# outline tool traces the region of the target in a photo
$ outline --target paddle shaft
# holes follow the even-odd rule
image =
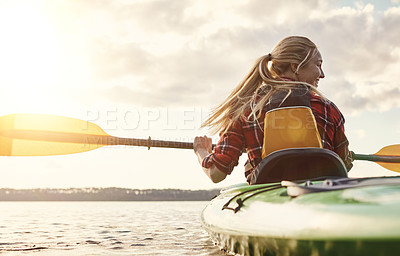
[[[363,160],[375,162],[390,163],[400,163],[400,156],[388,156],[372,155],[360,154],[356,154],[353,152],[352,152],[354,161],[355,160]]]
[[[125,138],[110,136],[106,136],[102,137],[98,136],[92,136],[87,136],[88,139],[95,139],[94,143],[90,144],[109,145],[116,145],[137,146],[141,146],[148,147],[149,150],[152,147],[166,148],[185,149],[193,149],[193,143],[191,142],[168,141],[162,140],[152,140],[150,136],[148,139]],[[213,149],[216,144],[212,144]]]
[[[113,137],[111,136],[108,140],[108,144],[106,145],[118,145],[137,146],[141,146],[148,147],[149,150],[152,147],[170,148],[183,149],[193,149],[193,143],[187,142],[168,141],[158,140],[152,140],[150,137],[147,139],[123,138],[117,137]]]
[[[152,147],[170,148],[183,149],[193,149],[193,143],[191,142],[166,141],[162,140],[153,140],[149,137],[148,139],[124,138],[107,135],[99,135],[76,133],[69,133],[59,132],[45,131],[23,130],[13,130],[11,131],[2,131],[0,135],[10,137],[15,139],[30,140],[45,141],[52,142],[71,143],[99,145],[116,145],[137,146]]]
[[[193,143],[189,142],[168,141],[160,140],[153,140],[149,137],[148,139],[124,138],[107,135],[86,134],[80,133],[71,133],[47,131],[25,130],[6,130],[0,132],[1,135],[16,139],[44,141],[54,142],[73,143],[99,145],[115,145],[138,146],[148,147],[149,149],[152,147],[186,149],[193,149]],[[400,163],[400,156],[388,156],[372,155],[356,154],[351,152],[354,160],[364,160],[376,162],[395,163]],[[212,145],[214,148],[215,144]]]

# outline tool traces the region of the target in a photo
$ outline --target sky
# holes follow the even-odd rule
[[[195,136],[211,134],[208,130],[200,127],[212,108],[222,102],[247,73],[257,58],[270,52],[277,43],[286,36],[295,35],[307,36],[317,44],[324,60],[323,67],[326,77],[318,83],[320,90],[339,107],[346,119],[346,133],[350,143],[350,149],[357,153],[373,154],[386,145],[400,144],[400,32],[400,0],[373,1],[323,0],[282,1],[268,0],[96,0],[0,0],[0,116],[15,113],[40,113],[72,117],[93,122],[113,136],[192,142]],[[232,174],[219,184],[213,184],[202,171],[192,150],[147,148],[118,146],[105,147],[84,153],[58,156],[28,157],[0,157],[0,188],[23,188],[111,187],[205,189],[222,187],[245,182],[243,167],[246,157],[245,153]],[[353,177],[396,175],[374,163],[357,161],[349,175]],[[218,136],[213,135],[213,141],[217,142]]]

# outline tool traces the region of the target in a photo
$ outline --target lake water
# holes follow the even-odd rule
[[[207,202],[0,202],[0,255],[50,255],[54,256],[75,255],[211,255],[218,256],[225,255],[212,242],[202,227],[200,221],[200,215]]]

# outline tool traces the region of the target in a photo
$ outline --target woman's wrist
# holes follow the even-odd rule
[[[196,151],[195,152],[197,157],[200,164],[201,165],[202,165],[204,158],[208,156],[211,153],[209,152],[205,149],[200,149]]]
[[[212,152],[208,152],[208,150],[204,149],[197,149],[199,150],[195,151],[195,153],[203,158],[204,158]]]

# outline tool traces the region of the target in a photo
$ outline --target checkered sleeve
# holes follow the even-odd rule
[[[214,148],[214,152],[205,157],[202,163],[202,167],[209,168],[214,165],[220,170],[226,174],[230,174],[235,166],[237,166],[240,155],[242,154],[245,143],[243,134],[242,129],[242,125],[240,121],[237,121],[225,134],[221,135],[220,140]]]
[[[345,135],[345,129],[344,127],[345,119],[344,117],[334,104],[333,106],[335,110],[334,110],[337,114],[337,125],[335,130],[333,142],[334,146],[334,150],[341,158],[344,162],[348,171],[353,167],[352,160],[353,162],[352,156],[349,150],[349,142],[346,136]]]

